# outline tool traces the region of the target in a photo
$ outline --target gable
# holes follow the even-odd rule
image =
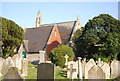
[[[44,50],[45,47],[48,40],[50,34],[52,30],[52,27],[40,27],[38,28],[30,28],[26,29],[25,34],[25,40],[28,40],[28,52],[39,52],[40,50]]]

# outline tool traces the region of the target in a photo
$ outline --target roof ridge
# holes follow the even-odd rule
[[[74,21],[69,21],[65,22],[61,22],[48,24],[42,24],[42,26],[49,25],[60,24],[65,23],[76,22]]]

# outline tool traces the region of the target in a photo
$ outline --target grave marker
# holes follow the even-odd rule
[[[27,76],[28,74],[28,59],[26,58],[25,57],[22,61],[22,74],[23,76]]]
[[[85,68],[86,62],[86,58],[84,58],[82,62],[82,76],[85,77]]]
[[[78,63],[73,61],[69,61],[71,62],[68,62],[67,74],[67,78],[71,78],[72,79],[77,78],[78,70]]]
[[[4,77],[7,73],[9,69],[9,68],[14,67],[14,63],[11,57],[7,57],[9,58],[5,59],[2,67],[2,72],[1,72]]]
[[[116,78],[116,77],[120,76],[120,61],[114,60],[113,60],[111,64],[111,78]]]
[[[38,80],[41,79],[54,79],[54,70],[55,66],[53,64],[49,63],[40,63],[38,66],[37,74],[37,78]]]
[[[15,67],[17,67],[20,71],[22,67],[22,60],[18,54],[17,54],[13,56],[12,59],[14,63]]]
[[[105,75],[101,67],[97,65],[93,66],[88,72],[88,80],[91,81],[95,81],[95,79],[98,79],[96,81],[105,81]]]
[[[65,57],[66,61],[65,64],[67,67],[68,63],[68,59],[69,57],[66,53]]]
[[[2,81],[10,81],[8,80],[12,81],[10,80],[13,79],[16,81],[23,81],[23,79],[24,79],[22,75],[20,75],[19,70],[15,67],[11,67],[8,71],[6,75],[3,77],[5,79]]]
[[[82,79],[82,68],[81,59],[83,58],[79,57],[78,58],[78,69],[79,79]]]
[[[101,67],[103,71],[105,74],[105,79],[110,79],[110,67],[107,63],[103,63],[105,64]]]
[[[96,65],[95,61],[92,59],[90,59],[89,62],[86,63],[85,68],[85,79],[88,79],[88,72],[92,67]]]

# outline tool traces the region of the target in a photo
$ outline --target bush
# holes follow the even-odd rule
[[[74,56],[74,53],[72,48],[67,45],[59,45],[59,46],[52,50],[50,57],[51,61],[52,61],[52,63],[56,64],[56,65],[61,67],[65,67],[65,57],[63,56],[68,55],[69,56],[68,61],[71,60],[73,60]]]

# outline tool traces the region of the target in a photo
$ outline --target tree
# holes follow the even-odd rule
[[[81,36],[79,36],[75,42],[75,46],[77,50],[78,53],[77,56],[85,57],[89,59],[89,58],[93,58],[98,59],[96,58],[100,57],[105,61],[107,61],[111,59],[117,59],[117,56],[120,52],[119,47],[120,49],[120,21],[114,18],[110,15],[106,14],[100,14],[99,16],[95,17],[91,20],[89,20],[85,26],[85,28]]]
[[[64,67],[65,63],[65,57],[63,56],[68,55],[69,57],[68,61],[69,60],[73,60],[74,58],[74,53],[72,49],[72,48],[67,45],[59,45],[59,46],[52,50],[50,57],[51,61],[58,66]]]
[[[3,57],[7,58],[5,57],[7,56],[13,56],[14,54],[14,49],[21,44],[24,38],[24,32],[22,28],[14,22],[12,20],[8,20],[4,18],[2,18],[1,22],[2,20],[2,29],[1,27],[2,31],[2,43],[3,53]]]
[[[74,34],[73,38],[72,39],[73,42],[76,42],[78,37],[80,37],[81,36],[84,29],[84,27],[81,27],[81,28],[77,30]]]

